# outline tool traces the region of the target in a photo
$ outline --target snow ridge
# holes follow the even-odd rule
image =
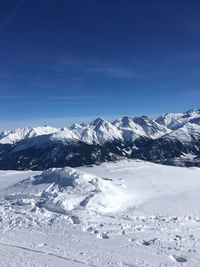
[[[183,113],[167,113],[154,120],[146,116],[136,117],[130,117],[126,116],[118,118],[113,122],[111,123],[102,118],[98,118],[89,124],[74,124],[68,128],[66,127],[61,129],[55,128],[49,126],[29,128],[22,128],[11,131],[5,131],[0,134],[0,144],[13,144],[23,140],[32,138],[43,135],[50,135],[50,140],[68,140],[72,139],[79,140],[88,144],[98,144],[102,145],[108,142],[116,140],[123,142],[133,141],[141,136],[153,139],[159,138],[167,134],[172,137],[183,131],[187,131],[187,126],[184,128],[185,124],[189,123],[196,127],[196,125],[200,125],[200,109],[196,110],[192,109]],[[182,127],[184,127],[182,131],[175,131]],[[192,132],[188,129],[189,136]]]
[[[90,164],[99,163],[105,161],[114,161],[122,157],[143,159],[150,161],[173,165],[186,166],[200,166],[199,158],[200,148],[200,109],[194,110],[195,109],[180,113],[172,113],[164,114],[155,120],[146,116],[136,117],[130,117],[126,116],[118,118],[113,122],[109,122],[100,117],[88,124],[73,124],[70,128],[65,127],[60,129],[48,126],[29,128],[23,128],[12,131],[8,131],[0,133],[0,151],[1,155],[0,162],[1,169],[27,169],[27,168],[43,170],[50,167],[79,166],[86,164]],[[188,154],[188,160],[178,162],[177,159],[187,158]]]

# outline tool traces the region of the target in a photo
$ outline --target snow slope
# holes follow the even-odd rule
[[[0,225],[1,232],[0,243],[0,261],[3,266],[117,266],[188,266],[192,267],[199,266],[200,260],[200,208],[199,204],[200,168],[184,168],[164,166],[141,161],[123,160],[115,163],[105,163],[98,166],[86,166],[75,169],[69,168],[51,169],[42,173],[26,172],[17,172],[0,172],[1,189],[0,194],[0,212],[1,216]],[[10,181],[5,180],[5,174]]]

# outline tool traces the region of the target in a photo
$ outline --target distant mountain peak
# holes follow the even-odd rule
[[[21,169],[28,168],[42,169],[55,166],[59,167],[68,165],[78,166],[85,164],[97,163],[108,160],[115,160],[121,157],[137,158],[164,163],[176,164],[177,160],[182,164],[193,164],[194,167],[199,165],[198,157],[200,153],[200,110],[193,109],[182,113],[167,113],[161,116],[156,120],[150,118],[144,115],[136,117],[125,116],[118,118],[112,123],[107,121],[102,118],[98,118],[89,124],[84,124],[74,123],[70,128],[66,127],[59,129],[48,126],[16,129],[12,131],[5,131],[0,134],[0,169],[9,168]],[[187,158],[191,153],[197,161],[186,163],[182,163],[181,155]]]
[[[93,121],[92,121],[90,125],[97,126],[101,125],[106,123],[107,124],[109,123],[104,119],[100,117],[99,117],[97,118]]]
[[[186,123],[200,117],[200,109],[191,109],[187,111],[182,113],[167,113],[163,115],[156,119],[156,122],[172,130],[175,130],[182,126]]]
[[[188,110],[184,113],[194,114],[192,113],[200,113],[200,109],[197,109],[193,108]]]

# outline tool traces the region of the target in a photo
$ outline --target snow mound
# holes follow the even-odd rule
[[[122,188],[118,186],[113,184],[112,181],[79,171],[75,169],[68,167],[63,168],[55,169],[50,169],[44,172],[40,175],[35,177],[32,181],[32,185],[40,185],[49,184],[47,188],[43,191],[41,197],[38,202],[38,207],[43,207],[48,209],[51,205],[51,211],[53,210],[53,206],[57,208],[59,207],[60,211],[67,212],[77,209],[85,209],[97,212],[104,213],[110,213],[118,211],[122,206],[126,198]]]

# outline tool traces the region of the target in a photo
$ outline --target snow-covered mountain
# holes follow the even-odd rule
[[[42,135],[46,135],[58,132],[61,129],[51,127],[49,126],[46,126],[42,127],[24,128],[20,128],[13,131],[6,131],[1,133],[0,136],[0,144],[12,144],[20,141],[24,139],[27,139]]]
[[[86,164],[90,164],[99,163],[103,161],[112,161],[123,157],[134,158],[138,158],[151,161],[177,165],[189,165],[200,166],[199,156],[200,154],[200,110],[191,110],[184,113],[176,113],[166,114],[154,120],[146,116],[136,117],[128,117],[126,116],[118,118],[112,123],[100,118],[98,118],[89,124],[73,124],[70,128],[65,127],[60,129],[48,126],[31,128],[25,128],[4,132],[0,134],[0,169],[22,169],[26,168],[37,169],[45,169],[51,167],[78,166]]]
[[[132,141],[139,137],[146,137],[154,139],[160,137],[170,131],[167,127],[161,125],[146,116],[136,117],[135,118],[125,117],[118,118],[112,123],[107,121],[102,118],[98,118],[89,124],[79,124],[75,123],[69,128],[65,127],[60,129],[51,127],[50,126],[30,128],[24,128],[18,129],[14,131],[10,131],[4,132],[0,134],[0,144],[13,144],[23,140],[32,138],[43,135],[51,135],[51,139],[67,140],[72,139],[77,139],[88,144],[98,144],[103,145],[103,144],[112,142],[116,140],[123,142]]]
[[[200,125],[196,124],[197,123],[186,122],[183,126],[173,131],[167,135],[167,137],[172,139],[176,139],[180,141],[189,143],[191,142],[200,140]]]
[[[200,109],[192,109],[182,113],[167,113],[161,116],[157,119],[156,118],[156,122],[170,129],[174,130],[182,126],[187,122],[189,122],[200,123]]]
[[[108,142],[111,142],[115,140],[123,140],[122,135],[120,131],[112,124],[101,118],[98,118],[92,122],[88,125],[85,125],[75,124],[70,127],[70,129],[76,136],[79,140],[89,144],[100,144],[102,145]]]
[[[168,130],[170,129],[166,129],[168,128],[159,124],[155,121],[151,119],[146,116],[141,116],[143,117],[137,117],[133,118],[133,120],[136,124],[141,126],[147,137],[154,139],[160,137],[170,131]]]

